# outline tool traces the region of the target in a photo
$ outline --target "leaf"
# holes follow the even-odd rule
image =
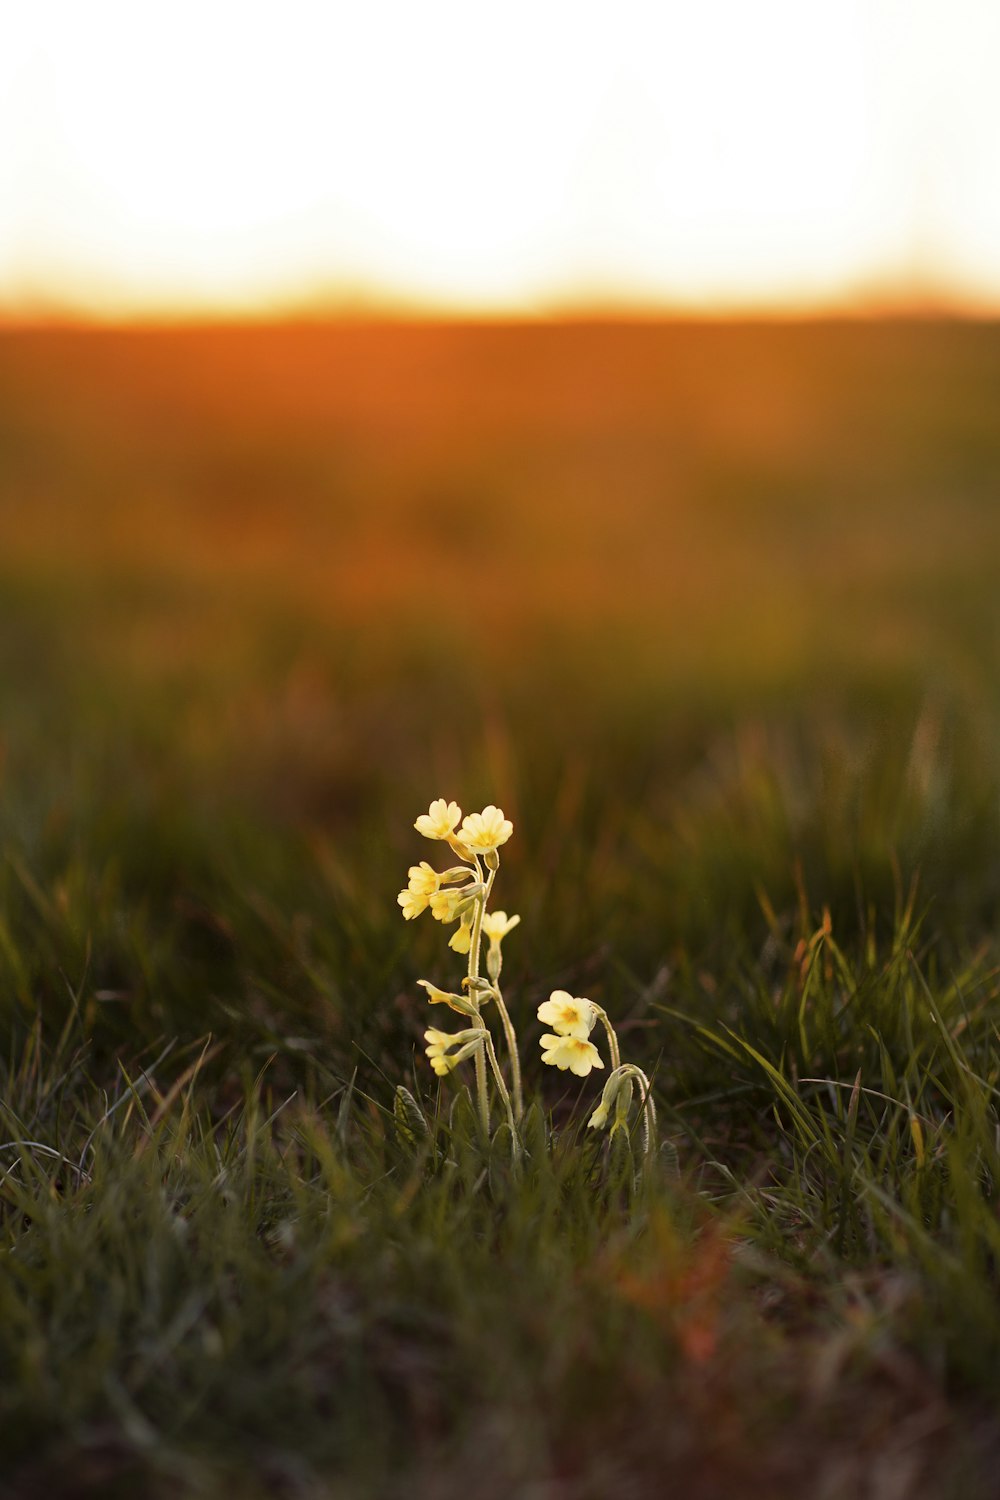
[[[410,1091],[404,1085],[397,1085],[394,1093],[393,1110],[396,1138],[399,1143],[411,1149],[416,1149],[425,1142],[429,1135],[429,1126],[423,1111]]]
[[[521,1138],[528,1156],[541,1160],[546,1156],[548,1148],[548,1131],[545,1115],[537,1101],[533,1101],[525,1111],[520,1123]]]

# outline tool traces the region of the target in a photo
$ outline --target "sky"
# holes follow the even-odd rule
[[[16,314],[65,310],[116,318],[161,313],[258,313],[310,305],[526,315],[588,306],[720,311],[881,304],[997,309],[1000,294],[1000,0],[434,0],[0,0],[0,309]]]

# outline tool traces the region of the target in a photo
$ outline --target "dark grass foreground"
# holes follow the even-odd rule
[[[633,1497],[993,1500],[1000,1470],[1000,1125],[998,529],[1000,342],[992,328],[785,329],[272,331],[157,335],[23,335],[0,348],[1,513],[10,540],[0,584],[3,709],[0,806],[0,1496],[592,1500]],[[429,852],[410,824],[436,795],[501,804],[516,823],[496,900],[523,920],[506,944],[505,987],[527,1060],[526,1166],[481,1139],[458,1082],[436,1083],[422,1055],[422,975],[453,985],[461,971],[428,918],[404,925],[394,901],[408,865]],[[665,1143],[649,1171],[584,1128],[599,1087],[540,1068],[534,1011],[555,986],[595,997],[617,1019],[625,1053],[653,1074]],[[395,1121],[392,1089],[404,1081],[434,1120],[427,1138]]]

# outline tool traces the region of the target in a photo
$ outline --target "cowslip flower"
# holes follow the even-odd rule
[[[459,1013],[469,1016],[474,1016],[478,1013],[476,1005],[467,996],[441,990],[431,982],[426,980],[417,980],[418,985],[425,989],[430,1004],[445,1004]]]
[[[482,920],[482,932],[489,938],[489,948],[486,961],[487,972],[494,982],[498,981],[502,968],[502,956],[501,945],[503,937],[519,924],[520,918],[517,914],[510,917],[502,910],[497,910],[492,913],[485,913]]]
[[[434,1072],[439,1076],[445,1076],[482,1044],[483,1031],[475,1027],[456,1033],[449,1033],[433,1028],[428,1028],[423,1035],[428,1044],[425,1051]],[[457,1046],[457,1051],[450,1051]]]
[[[475,853],[485,853],[494,851],[509,839],[513,831],[513,823],[505,818],[502,810],[491,804],[480,813],[474,813],[466,816],[458,836],[464,846]]]
[[[492,945],[499,945],[504,937],[520,923],[520,916],[515,914],[508,918],[507,913],[501,909],[485,914],[482,921],[482,932],[489,940]]]
[[[444,923],[455,921],[468,909],[471,903],[482,891],[483,887],[478,882],[461,887],[445,888],[432,893],[428,899],[432,915],[435,919]]]
[[[451,1070],[452,1064],[448,1056],[449,1051],[453,1043],[452,1035],[434,1028],[428,1028],[424,1034],[425,1040],[428,1044],[425,1050],[434,1072],[440,1076],[444,1076]]]
[[[428,813],[420,815],[415,821],[414,826],[418,832],[429,839],[449,841],[462,815],[461,809],[457,803],[438,798],[431,802]]]
[[[397,894],[397,901],[401,908],[404,919],[408,921],[417,918],[427,907],[428,901],[425,896],[414,893],[407,888]]]
[[[631,1082],[626,1084],[623,1078],[621,1069],[617,1069],[612,1073],[605,1086],[599,1103],[588,1122],[588,1128],[603,1130],[607,1124],[611,1109],[615,1103],[623,1086],[627,1087],[631,1099]]]
[[[603,1069],[604,1064],[595,1046],[586,1039],[574,1036],[543,1034],[540,1040],[543,1062],[564,1071],[568,1069],[578,1076],[586,1077],[594,1067]]]
[[[424,860],[417,865],[409,867],[408,874],[408,889],[415,894],[420,894],[428,897],[438,890],[443,877]]]
[[[426,861],[421,861],[419,865],[410,867],[408,873],[409,878],[407,888],[398,894],[397,899],[406,920],[412,920],[427,908],[431,895],[438,890],[441,878]]]
[[[462,914],[460,922],[448,943],[449,948],[461,955],[467,955],[471,949],[471,943],[473,920],[472,909]]]
[[[550,1027],[560,1036],[587,1039],[596,1024],[597,1015],[593,1004],[585,998],[573,997],[565,990],[552,991],[549,999],[538,1007],[537,1018]]]

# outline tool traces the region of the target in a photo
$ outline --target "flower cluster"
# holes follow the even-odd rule
[[[440,1076],[444,1076],[455,1068],[458,1064],[472,1053],[479,1044],[479,1033],[477,1028],[472,1028],[456,1033],[447,1033],[434,1028],[428,1028],[424,1034],[425,1040],[428,1044],[425,1050],[434,1072]],[[450,1050],[457,1047],[457,1051]]]
[[[439,797],[414,821],[416,830],[430,840],[446,843],[460,862],[445,871],[437,871],[425,860],[409,868],[407,887],[396,897],[406,920],[412,920],[426,910],[441,924],[456,926],[447,946],[467,957],[467,973],[458,992],[444,990],[426,980],[420,980],[431,1004],[445,1004],[473,1023],[461,1032],[447,1033],[432,1027],[425,1032],[426,1054],[435,1074],[444,1076],[469,1057],[475,1062],[479,1115],[485,1129],[489,1129],[490,1108],[487,1087],[487,1064],[491,1070],[513,1132],[523,1108],[519,1057],[514,1030],[499,987],[503,940],[520,922],[519,916],[486,909],[499,865],[499,850],[513,835],[513,822],[494,804],[464,817],[458,804]],[[481,1007],[491,1000],[500,1018],[508,1046],[511,1086],[508,1090]],[[480,975],[482,937],[488,939],[487,978]]]
[[[571,996],[565,990],[556,990],[537,1010],[538,1019],[552,1027],[553,1034],[543,1034],[540,1040],[543,1062],[562,1070],[568,1069],[578,1076],[586,1077],[594,1067],[603,1069],[604,1064],[596,1047],[588,1039],[597,1021],[597,1009],[590,1000]]]
[[[458,804],[439,797],[413,825],[427,839],[447,844],[459,863],[439,872],[424,859],[409,868],[407,886],[396,898],[407,921],[429,910],[433,919],[455,928],[447,946],[467,957],[467,972],[457,990],[443,990],[428,980],[419,980],[430,1004],[444,1005],[466,1019],[465,1028],[451,1033],[429,1026],[424,1033],[427,1059],[436,1076],[444,1077],[469,1058],[474,1061],[479,1118],[486,1134],[490,1129],[489,1069],[505,1111],[515,1154],[521,1149],[517,1130],[523,1111],[521,1073],[516,1034],[501,991],[502,942],[520,922],[519,915],[487,909],[500,862],[499,852],[513,834],[513,822],[494,804],[464,817]],[[543,1063],[582,1078],[606,1066],[591,1037],[599,1021],[607,1037],[610,1071],[600,1102],[588,1121],[592,1128],[605,1129],[614,1110],[613,1129],[626,1128],[636,1086],[641,1092],[644,1147],[648,1151],[654,1138],[655,1118],[648,1079],[635,1065],[621,1063],[617,1035],[605,1011],[593,1001],[557,988],[537,1009],[537,1017],[548,1029],[540,1038]],[[507,1049],[508,1088],[483,1009],[490,1001],[502,1027]],[[485,976],[480,973],[483,937],[488,944]]]
[[[595,1045],[588,1039],[600,1019],[607,1036],[612,1070],[602,1093],[601,1101],[588,1120],[589,1127],[600,1130],[607,1126],[613,1107],[615,1111],[615,1123],[611,1130],[627,1127],[636,1084],[642,1092],[642,1119],[644,1150],[648,1152],[655,1137],[655,1113],[648,1077],[634,1065],[621,1063],[617,1036],[605,1011],[591,1000],[572,996],[564,990],[556,990],[538,1009],[538,1019],[552,1027],[552,1033],[541,1036],[542,1062],[564,1070],[568,1069],[583,1078],[595,1068],[603,1069],[604,1065]]]

